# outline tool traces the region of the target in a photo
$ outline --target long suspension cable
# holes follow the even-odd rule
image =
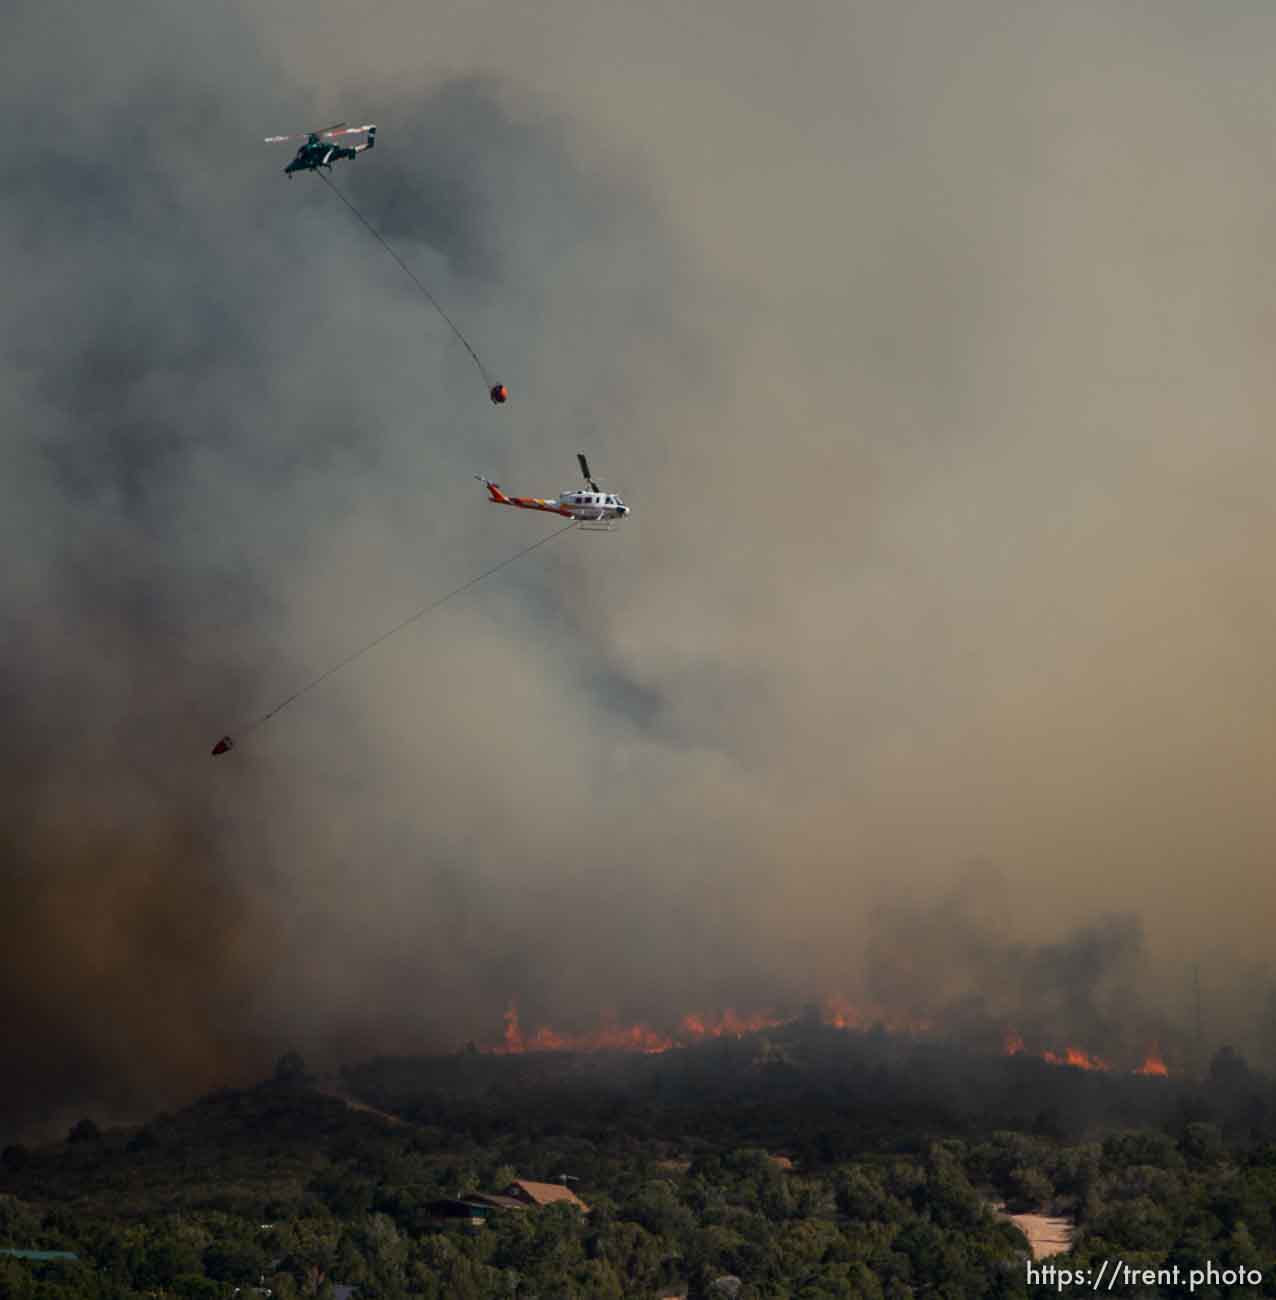
[[[411,624],[528,554],[543,546],[576,526],[577,520],[568,524],[545,536],[440,597],[435,599],[315,677],[270,710],[246,726],[241,734],[250,734],[302,696],[342,669],[363,656]],[[213,755],[223,753],[234,747],[234,741],[227,735],[213,749]]]
[[[316,171],[320,177],[399,265],[448,325],[470,355],[489,389],[494,387],[492,378],[472,345],[431,292],[390,244],[353,203],[321,169]]]

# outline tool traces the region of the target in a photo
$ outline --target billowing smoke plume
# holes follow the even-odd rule
[[[0,228],[7,256],[2,356],[6,821],[0,1013],[25,1046],[3,1083],[9,1128],[91,1104],[118,1114],[257,1072],[288,1043],[325,1058],[446,1045],[498,1029],[511,996],[529,1022],[770,1005],[838,992],[1021,1020],[1021,1032],[1136,1035],[1167,1020],[1193,1031],[1195,965],[1210,1036],[1261,1023],[1273,886],[1272,711],[1271,312],[1270,19],[1244,6],[966,5],[515,7],[429,14],[414,4],[182,8],[149,3],[105,10],[23,2],[7,20],[1,99],[12,142]],[[338,676],[216,763],[207,747],[397,619],[542,534],[546,521],[486,507],[472,472],[538,495],[571,485],[580,448],[636,513],[617,535],[560,540]],[[468,358],[390,260],[315,177],[283,178],[286,153],[260,139],[342,119],[379,123],[379,146],[332,176],[436,291],[513,398],[493,409]],[[957,865],[980,856],[1003,870],[970,916]]]

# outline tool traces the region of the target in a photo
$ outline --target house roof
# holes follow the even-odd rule
[[[538,1206],[559,1202],[567,1202],[586,1210],[589,1208],[566,1185],[558,1183],[546,1183],[520,1179],[514,1181],[506,1191],[507,1196],[516,1189]]]
[[[564,1185],[557,1183],[546,1183],[519,1179],[509,1184],[498,1193],[473,1193],[468,1200],[503,1209],[527,1210],[530,1206],[539,1208],[553,1203],[566,1203],[574,1206],[584,1213],[590,1213],[590,1207]]]

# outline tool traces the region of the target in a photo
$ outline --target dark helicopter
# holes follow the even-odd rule
[[[346,123],[338,123],[321,131],[271,137],[266,138],[265,143],[273,143],[304,139],[294,158],[283,171],[290,177],[295,171],[316,171],[321,167],[331,168],[333,161],[343,159],[354,159],[359,152],[375,147],[377,126],[373,124],[346,128]],[[366,134],[366,142],[350,147],[328,142],[340,136]]]

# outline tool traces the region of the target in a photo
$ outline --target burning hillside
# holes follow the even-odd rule
[[[596,1031],[584,1033],[569,1033],[542,1026],[527,1034],[521,1027],[516,1004],[511,1002],[505,1013],[505,1024],[502,1044],[486,1050],[495,1054],[521,1054],[527,1052],[572,1051],[578,1052],[629,1051],[654,1054],[714,1038],[737,1037],[790,1023],[788,1019],[766,1014],[742,1016],[729,1009],[716,1017],[690,1013],[684,1015],[673,1032],[663,1033],[643,1023],[622,1025],[612,1020],[605,1020]]]
[[[743,1015],[730,1008],[717,1014],[685,1013],[674,1027],[664,1031],[644,1022],[622,1023],[613,1018],[604,1019],[594,1031],[574,1032],[541,1025],[529,1031],[521,1024],[517,1005],[512,1000],[505,1013],[502,1043],[483,1049],[490,1055],[515,1055],[540,1052],[589,1053],[611,1051],[659,1054],[714,1039],[732,1038],[814,1021],[827,1028],[847,1032],[884,1031],[898,1036],[946,1035],[940,1024],[933,1018],[856,1005],[841,997],[828,997],[799,1017],[764,1011]],[[1125,1072],[1148,1077],[1168,1077],[1169,1072],[1156,1044],[1149,1046],[1140,1065],[1122,1072],[1106,1058],[1074,1044],[1029,1048],[1020,1032],[1006,1029],[1002,1038],[1002,1053],[1007,1056],[1031,1056],[1051,1065],[1108,1073]]]

